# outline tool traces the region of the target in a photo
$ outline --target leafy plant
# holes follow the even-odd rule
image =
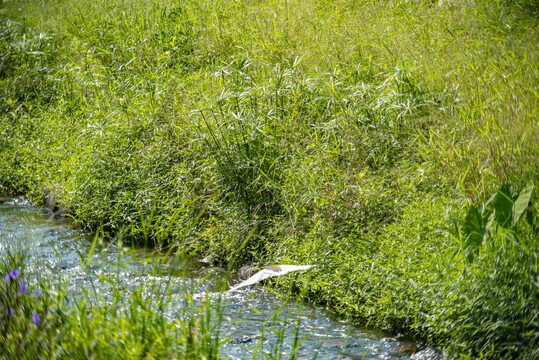
[[[512,235],[510,238],[515,240],[517,245],[520,239],[513,237],[519,222],[525,213],[528,215],[524,218],[535,231],[537,226],[533,222],[534,215],[533,214],[534,210],[532,198],[534,186],[530,184],[522,188],[518,191],[512,191],[511,186],[505,183],[479,210],[477,206],[472,206],[468,209],[462,225],[461,231],[458,235],[462,247],[467,253],[468,260],[473,260],[473,257],[477,255],[483,245],[498,233],[505,232]]]

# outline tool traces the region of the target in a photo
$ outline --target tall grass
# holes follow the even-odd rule
[[[464,208],[485,203],[503,184],[512,183],[516,190],[529,183],[538,186],[538,39],[534,1],[287,1],[145,2],[136,0],[35,2],[21,0],[2,3],[0,88],[2,99],[0,130],[0,184],[39,200],[43,186],[57,189],[57,196],[76,212],[77,221],[92,229],[102,226],[108,234],[126,231],[126,241],[142,243],[149,241],[195,254],[213,253],[215,259],[237,265],[253,259],[271,262],[286,261],[323,264],[317,278],[309,284],[311,299],[330,304],[340,312],[383,327],[410,331],[452,347],[456,353],[496,357],[511,353],[500,338],[485,337],[488,345],[476,343],[443,320],[468,328],[452,310],[459,309],[461,288],[472,291],[463,315],[476,304],[489,304],[484,296],[471,290],[479,284],[468,281],[469,264],[461,245],[448,234],[466,221]],[[535,228],[524,228],[521,242],[531,250]],[[493,248],[478,255],[486,263],[498,258]],[[515,256],[516,264],[527,263],[526,257]],[[504,270],[512,271],[508,263],[499,263]],[[520,287],[532,280],[523,277]]]

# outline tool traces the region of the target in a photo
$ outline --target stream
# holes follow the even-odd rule
[[[31,205],[20,199],[0,198],[0,257],[4,258],[9,247],[19,243],[28,249],[28,266],[39,276],[68,283],[68,292],[75,298],[81,294],[83,289],[98,289],[100,296],[106,297],[110,285],[98,277],[115,275],[126,289],[142,286],[148,290],[145,296],[152,296],[152,289],[167,284],[199,293],[215,291],[216,283],[225,275],[194,259],[177,261],[173,258],[164,263],[155,261],[155,254],[141,249],[127,251],[112,244],[107,244],[100,249],[96,248],[92,254],[89,268],[82,270],[81,261],[85,263],[91,250],[94,237],[87,234],[72,224],[69,219],[55,219],[44,209]],[[440,352],[412,339],[396,336],[372,328],[360,327],[333,315],[325,309],[307,304],[300,304],[294,299],[284,300],[260,284],[231,293],[227,293],[222,302],[223,321],[221,326],[223,336],[232,339],[219,348],[222,358],[237,359],[264,358],[262,352],[280,346],[279,350],[285,359],[290,355],[293,339],[297,332],[301,344],[296,353],[296,359],[325,359],[340,360],[363,359],[444,359]],[[182,291],[178,291],[172,298],[165,315],[173,319],[182,315]],[[240,281],[231,276],[228,284],[232,285]],[[278,341],[281,333],[283,341]]]

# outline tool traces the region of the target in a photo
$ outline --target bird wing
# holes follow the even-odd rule
[[[272,266],[268,268],[264,268],[246,280],[239,284],[229,289],[227,292],[232,292],[244,287],[252,285],[270,277],[281,276],[293,271],[304,270],[309,269],[316,265],[279,265],[277,266]]]

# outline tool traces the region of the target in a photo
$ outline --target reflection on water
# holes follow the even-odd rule
[[[127,290],[142,289],[145,296],[155,296],[159,293],[169,294],[168,306],[163,315],[172,318],[181,317],[186,293],[213,292],[225,275],[218,269],[213,270],[194,260],[169,259],[166,263],[158,262],[156,256],[146,250],[125,251],[112,244],[94,250],[88,267],[85,266],[92,246],[93,237],[87,236],[67,219],[54,219],[43,209],[29,205],[22,200],[0,198],[0,257],[4,257],[8,248],[14,246],[23,246],[29,250],[29,269],[39,276],[44,276],[55,281],[67,281],[70,293],[77,297],[84,288],[105,302],[110,292],[110,282]],[[223,357],[234,359],[253,358],[264,358],[264,353],[289,356],[295,340],[302,343],[295,355],[299,359],[442,359],[440,353],[415,342],[397,338],[376,330],[358,327],[333,316],[323,309],[280,298],[260,286],[229,293],[225,299],[213,296],[206,299],[218,305],[222,303],[221,311],[223,315],[222,334],[230,340],[219,349]]]

